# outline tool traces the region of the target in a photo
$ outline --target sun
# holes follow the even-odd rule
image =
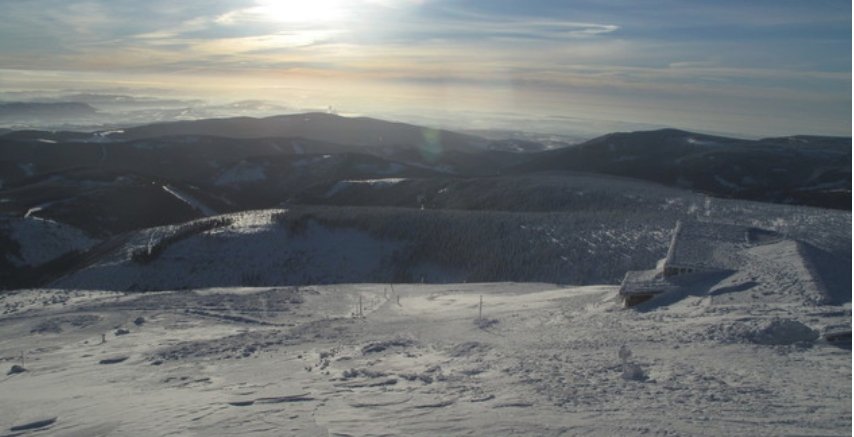
[[[255,12],[273,21],[291,23],[319,23],[339,21],[347,17],[347,5],[345,0],[258,0],[258,5]]]

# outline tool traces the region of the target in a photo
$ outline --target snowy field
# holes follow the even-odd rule
[[[550,284],[491,283],[485,284],[403,285],[376,284],[188,290],[140,294],[98,291],[23,290],[0,295],[0,358],[5,373],[0,378],[0,435],[168,435],[443,436],[447,435],[534,436],[573,435],[851,435],[851,351],[826,343],[818,334],[831,325],[851,325],[851,305],[824,306],[777,294],[730,290],[722,296],[697,295],[626,310],[619,305],[616,286],[563,287]],[[13,365],[22,365],[26,372],[5,374]]]

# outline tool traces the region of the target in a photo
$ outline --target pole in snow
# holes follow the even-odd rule
[[[478,320],[482,320],[482,311],[483,301],[483,297],[484,296],[480,295],[479,308],[479,313]]]

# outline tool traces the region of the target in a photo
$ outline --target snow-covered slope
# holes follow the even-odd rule
[[[533,154],[530,160],[517,164],[514,171],[572,170],[626,176],[689,189],[721,197],[748,199],[771,202],[817,206],[847,210],[851,210],[851,139],[838,137],[802,137],[768,138],[754,141],[705,135],[673,129],[608,134],[575,146]]]
[[[205,205],[200,201],[192,196],[168,185],[163,185],[163,190],[167,192],[205,216],[212,216],[217,214],[216,211]]]
[[[774,300],[772,296],[738,302],[717,302],[714,298],[695,296],[638,311],[621,309],[611,286],[565,287],[549,284],[498,283],[430,285],[374,284],[271,288],[210,289],[141,294],[83,291],[29,290],[0,295],[0,354],[8,370],[15,364],[26,370],[0,377],[0,430],[16,436],[19,430],[52,435],[316,435],[405,436],[510,435],[522,436],[595,435],[846,435],[851,427],[851,351],[828,344],[819,334],[829,326],[851,323],[851,307],[817,307]]]
[[[78,229],[68,225],[45,219],[31,216],[27,217],[3,217],[0,221],[0,234],[4,235],[9,239],[4,246],[3,255],[7,261],[18,267],[35,267],[71,251],[83,251],[89,248],[97,242]]]
[[[133,260],[133,254],[181,230],[181,225],[155,228],[139,233],[118,254],[82,271],[60,280],[56,285],[62,287],[119,290],[155,290],[236,285],[331,283],[361,281],[367,278],[384,278],[389,280],[395,251],[402,246],[399,242],[374,238],[365,232],[352,229],[339,229],[308,223],[300,231],[290,230],[276,220],[281,211],[268,210],[228,215],[234,222],[169,244],[163,253],[150,262],[140,263]]]
[[[133,253],[177,232],[180,227],[162,227],[140,232],[120,251],[90,267],[54,283],[58,287],[121,290],[155,290],[217,286],[354,282],[450,282],[456,280],[488,280],[557,277],[566,280],[590,281],[604,276],[617,280],[625,269],[664,249],[668,224],[631,228],[619,234],[613,229],[618,223],[592,225],[590,217],[572,220],[557,215],[401,210],[316,209],[310,208],[284,212],[273,210],[234,214],[234,224],[193,235],[169,245],[154,261],[143,264],[133,261]],[[619,256],[628,250],[640,257]]]
[[[73,226],[95,236],[105,237],[132,230],[172,223],[179,223],[204,215],[195,208],[202,204],[213,210],[223,209],[224,204],[190,184],[169,181],[125,171],[115,171],[96,168],[75,168],[52,174],[28,179],[28,183],[0,192],[0,214],[17,215],[33,215]],[[172,192],[162,189],[165,184]],[[194,199],[190,204],[184,201]]]
[[[677,200],[658,210],[637,211],[629,216],[619,210],[585,210],[570,214],[366,208],[298,207],[287,210],[263,210],[221,216],[224,224],[210,227],[191,224],[147,229],[136,234],[121,248],[84,269],[55,282],[53,286],[75,289],[160,290],[222,286],[376,282],[545,281],[578,284],[617,284],[627,271],[652,268],[665,255],[676,220],[701,215],[706,221],[723,221],[775,231],[791,245],[750,256],[766,270],[804,271],[799,283],[799,300],[820,301],[822,295],[842,296],[841,286],[850,274],[850,213],[736,201],[714,201],[700,206]],[[135,258],[134,254],[154,246],[158,247],[155,256]],[[763,276],[766,286],[774,288],[779,277]],[[774,258],[784,252],[790,256]]]

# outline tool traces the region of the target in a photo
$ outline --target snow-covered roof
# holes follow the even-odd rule
[[[623,279],[619,293],[623,295],[649,293],[660,293],[674,288],[675,285],[663,278],[658,270],[645,270],[643,271],[628,271]]]
[[[642,271],[628,271],[624,277],[623,282],[642,282],[653,281],[661,278],[660,272],[656,270],[644,270]]]
[[[727,224],[693,221],[679,221],[675,230],[665,262],[665,267],[683,267],[706,270],[737,270],[740,264],[739,259],[739,252],[748,245],[748,227]]]

